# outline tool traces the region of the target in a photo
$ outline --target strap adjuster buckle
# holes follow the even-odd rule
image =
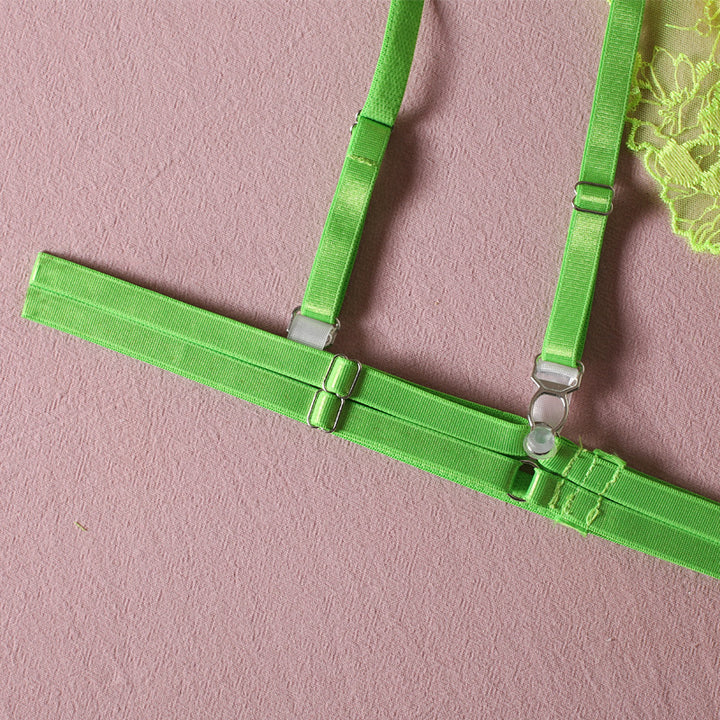
[[[355,388],[362,369],[362,364],[356,360],[349,360],[346,355],[336,354],[332,358],[324,377],[323,378],[321,387],[323,391],[334,394],[339,398],[343,400],[349,398]],[[340,393],[327,387],[327,384],[331,376],[336,363],[340,358],[356,365],[356,371],[349,388],[346,392]]]
[[[358,361],[349,360],[345,355],[336,354],[332,358],[324,376],[320,388],[314,393],[306,419],[308,426],[320,429],[330,434],[336,430],[344,405],[355,389],[362,369],[362,364]],[[333,377],[333,373],[336,368],[336,363],[341,359],[355,364],[356,369],[351,381],[349,376],[344,374],[341,367],[338,376]],[[323,422],[321,418],[314,418],[315,408],[321,404],[325,407],[318,407],[319,411],[332,410],[333,406],[338,403],[331,422]],[[344,381],[344,387],[335,389],[329,386],[331,382],[331,378],[336,381]]]
[[[574,209],[581,212],[603,216],[609,216],[613,209],[614,189],[612,186],[584,181],[580,181],[575,184],[574,188],[575,194],[572,203]],[[599,203],[604,201],[608,209],[604,210],[594,209],[582,206],[578,204],[578,187],[584,187],[597,188],[609,191],[609,196],[605,198],[598,197],[594,198],[587,198],[591,201],[594,200]]]
[[[333,343],[340,328],[340,321],[336,320],[335,325],[300,314],[301,306],[297,306],[292,312],[290,321],[287,330],[287,335],[288,339],[322,350],[329,346]]]
[[[329,428],[323,427],[322,425],[314,424],[311,419],[320,393],[327,392],[319,388],[314,394],[306,420],[307,425],[312,428],[319,429],[327,433],[333,433],[337,427],[341,413],[345,403],[346,397],[333,396],[339,400],[339,405],[332,424]]]

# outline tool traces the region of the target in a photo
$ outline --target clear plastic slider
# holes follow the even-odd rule
[[[331,345],[334,341],[340,326],[339,319],[334,325],[320,320],[300,314],[300,305],[293,310],[287,332],[287,337],[292,340],[321,350]]]

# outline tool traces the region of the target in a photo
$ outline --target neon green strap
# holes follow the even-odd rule
[[[150,363],[324,430],[494,497],[502,499],[572,527],[720,578],[720,504],[627,468],[619,458],[599,451],[591,452],[561,438],[556,456],[529,472],[523,457],[524,419],[424,388],[342,357],[302,345],[47,254],[40,254],[33,271],[22,316]]]
[[[245,399],[298,420],[305,420],[309,411],[307,387],[319,388],[332,355],[192,306],[49,254],[40,253],[34,269],[23,316],[51,326]],[[435,431],[448,432],[469,443],[511,455],[521,455],[526,422],[515,416],[435,392],[432,396],[432,410],[417,403],[428,391],[388,374],[369,368],[363,368],[362,379],[352,394],[354,401],[369,405],[381,412]]]
[[[334,325],[341,307],[357,251],[370,199],[391,130],[400,107],[411,67],[423,5],[422,0],[392,0],[380,55],[366,102],[357,119],[337,186],[323,230],[300,310],[300,314]]]
[[[580,172],[559,279],[542,350],[542,359],[575,368],[581,359],[592,301],[599,258],[607,218],[612,206],[612,189],[621,141],[632,73],[643,14],[643,0],[613,0],[610,11],[601,57],[595,93]]]

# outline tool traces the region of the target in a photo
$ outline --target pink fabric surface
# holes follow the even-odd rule
[[[718,718],[720,582],[569,529],[171,374],[19,318],[36,252],[48,251],[273,332],[282,332],[302,293],[344,154],[353,117],[365,98],[382,37],[387,3],[303,2],[199,3],[140,0],[130,3],[5,3],[2,10],[0,147],[3,292],[0,296],[1,333],[0,718]],[[343,313],[337,351],[404,378],[523,415],[533,390],[528,374],[544,333],[569,217],[607,12],[603,0],[463,2],[427,2],[408,92],[382,168]],[[622,152],[614,212],[610,218],[585,356],[586,379],[573,404],[567,436],[621,455],[634,467],[719,500],[717,452],[720,258],[694,255],[670,232],[667,214],[638,159]]]

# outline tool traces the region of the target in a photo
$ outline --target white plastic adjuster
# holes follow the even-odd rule
[[[544,390],[551,393],[565,393],[573,391],[579,387],[583,371],[583,367],[581,363],[576,367],[572,367],[554,362],[542,360],[540,356],[536,356],[535,365],[532,377],[540,389]]]
[[[324,349],[332,344],[340,327],[340,323],[338,320],[334,325],[329,323],[302,315],[299,306],[293,310],[287,332],[287,337],[292,340],[319,349]]]

